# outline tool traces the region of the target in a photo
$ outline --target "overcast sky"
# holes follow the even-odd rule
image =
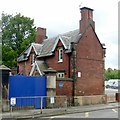
[[[57,35],[63,33],[74,30],[79,28],[80,13],[79,6],[82,7],[88,7],[94,9],[93,18],[95,22],[96,27],[95,28],[97,34],[101,42],[101,43],[105,43],[107,49],[106,53],[105,64],[105,68],[114,68],[118,69],[118,1],[120,0],[2,0],[1,3],[0,10],[0,14],[3,11],[8,14],[13,14],[20,13],[25,16],[34,19],[36,28],[37,27],[43,27],[47,29],[47,35],[48,37],[52,37]]]

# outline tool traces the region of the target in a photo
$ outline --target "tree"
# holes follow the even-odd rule
[[[16,67],[16,62],[17,64],[16,60],[17,58],[20,54],[26,47],[27,46],[32,42],[35,40],[36,32],[36,27],[34,25],[34,20],[28,17],[26,17],[20,14],[21,13],[14,15],[16,16],[10,15],[8,15],[4,13],[2,13],[2,58],[3,64],[11,68],[14,67]]]
[[[112,70],[111,68],[107,68],[109,69],[105,70],[105,80],[114,79],[120,79],[120,70],[115,70],[117,69]]]

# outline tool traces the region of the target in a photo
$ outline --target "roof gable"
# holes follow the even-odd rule
[[[56,39],[55,43],[52,49],[52,51],[53,53],[59,41],[59,39],[62,43],[65,49],[67,49],[67,47],[63,40],[61,36],[59,35]]]
[[[31,52],[32,49],[32,47],[36,55],[39,55],[40,50],[42,46],[41,44],[33,43],[31,43],[21,54],[17,59],[18,63],[19,62],[27,60]]]
[[[31,43],[31,45],[28,51],[27,56],[29,56],[32,50],[32,47],[36,55],[39,55],[40,49],[42,45],[40,44],[35,43]]]
[[[95,35],[99,43],[103,50],[104,49],[105,49],[103,45],[101,43],[98,37],[92,24],[91,23],[90,21],[88,25],[82,34],[81,37],[81,39],[83,35],[84,37],[84,33],[85,34],[87,29],[90,27],[92,28],[93,32]],[[78,40],[78,42],[79,42],[79,41]]]
[[[105,49],[103,45],[101,43],[95,31],[95,30],[91,24],[89,25],[91,26],[94,33],[96,37],[97,38],[100,45],[103,49]]]

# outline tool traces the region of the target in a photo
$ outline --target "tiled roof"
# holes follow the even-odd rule
[[[18,63],[19,62],[27,60],[29,55],[32,48],[32,46],[35,52],[37,56],[38,55],[39,55],[42,45],[40,44],[35,43],[31,43],[21,54],[17,59]]]
[[[46,39],[42,42],[42,48],[40,52],[39,56],[47,56],[52,54],[52,49],[56,41],[56,37],[52,38]]]
[[[37,56],[38,54],[38,57],[43,57],[53,55],[54,49],[56,46],[54,46],[58,44],[56,43],[60,40],[57,39],[60,39],[63,43],[66,50],[66,52],[70,52],[71,50],[71,42],[77,43],[81,36],[81,34],[80,34],[78,29],[73,31],[72,31],[62,34],[61,34],[57,36],[52,38],[44,39],[42,43],[41,44],[33,43],[29,46],[28,47],[20,56],[17,60],[18,62],[23,61],[28,59],[29,54],[31,50],[31,47],[32,45],[36,53]],[[26,57],[25,55],[26,53]]]
[[[55,43],[56,44],[58,36],[59,37],[60,35],[60,37],[64,43],[65,46],[67,51],[69,51],[70,48],[71,50],[70,44],[71,46],[71,42],[77,43],[81,36],[81,34],[79,34],[79,30],[73,30],[75,31],[71,31],[64,34],[59,35],[56,37],[48,39],[45,39],[42,44],[42,50],[39,55],[38,57],[48,56],[53,54],[53,51],[52,51],[54,47]]]
[[[11,69],[4,65],[0,65],[0,70],[6,70],[11,71]]]
[[[42,45],[40,45],[42,44],[32,43],[34,47],[34,48],[36,51],[36,55],[39,55],[40,51],[42,47]]]

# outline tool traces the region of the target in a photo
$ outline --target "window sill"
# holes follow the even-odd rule
[[[63,61],[64,60],[60,60],[59,62],[58,60],[58,63],[62,63]]]

